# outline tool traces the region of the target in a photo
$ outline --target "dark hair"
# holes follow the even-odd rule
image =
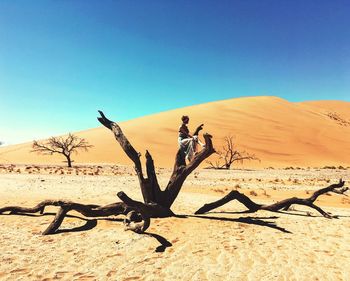
[[[187,115],[183,115],[185,116],[182,116],[181,120],[184,122],[185,120],[189,120],[189,117]]]

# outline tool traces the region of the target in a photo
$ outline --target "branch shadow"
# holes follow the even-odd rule
[[[64,217],[73,218],[79,219],[86,222],[85,223],[84,225],[72,228],[60,229],[57,230],[53,235],[55,234],[73,232],[79,232],[91,230],[97,226],[99,220],[108,221],[115,221],[122,222],[123,220],[124,219],[114,218],[105,217],[90,219],[75,215],[68,214]],[[46,212],[42,214],[18,213],[16,213],[0,214],[0,216],[3,215],[5,216],[10,215],[15,215],[31,217],[56,216],[56,213],[50,212]]]
[[[308,211],[302,210],[291,210],[285,211],[282,210],[278,211],[274,211],[274,213],[278,213],[287,215],[298,216],[313,218],[323,218],[323,216],[321,215],[317,215],[313,214]],[[237,212],[231,211],[212,211],[205,213],[208,214],[241,214],[254,213],[257,211],[246,210],[244,211],[235,211]],[[350,217],[350,216],[344,215],[333,215],[333,219],[338,219],[343,217],[345,218]]]
[[[160,235],[153,233],[149,233],[145,232],[144,234],[145,234],[152,237],[156,239],[160,244],[157,248],[156,246],[155,252],[164,252],[166,248],[170,247],[173,245],[167,239]]]
[[[263,217],[243,217],[237,218],[219,217],[203,215],[175,215],[175,217],[182,218],[197,218],[213,220],[222,221],[238,222],[242,223],[258,225],[259,226],[263,226],[275,229],[285,233],[293,233],[282,227],[277,226],[275,222],[265,221],[267,219],[277,219],[277,216]],[[96,227],[99,220],[112,221],[118,221],[122,223],[123,219],[103,217],[99,218],[90,219],[75,215],[70,215],[69,213],[66,217],[79,219],[85,221],[84,225],[72,228],[62,229],[58,229],[55,234],[71,232],[76,232],[87,231],[92,229]],[[157,234],[151,233],[144,233],[158,240],[161,245],[156,248],[154,252],[164,252],[167,247],[171,247],[172,245],[167,239]],[[16,215],[32,217],[50,216],[54,216],[57,214],[46,212],[42,214],[14,213],[16,214],[0,214],[1,215]],[[250,213],[250,211],[245,211],[241,212],[210,212],[213,214],[218,213],[235,214],[239,214]],[[302,214],[291,214],[293,215],[297,215],[308,216]]]
[[[74,232],[80,232],[90,230],[97,226],[97,220],[95,219],[89,219],[91,220],[86,220],[86,223],[84,225],[77,227],[64,229],[60,229],[56,230],[55,234],[63,233]]]
[[[324,218],[324,216],[320,215],[311,214],[309,211],[297,210],[293,211],[276,211],[276,213],[280,213],[282,214],[296,216],[300,216],[312,218]],[[349,218],[350,216],[346,215],[332,215],[332,213],[328,212],[327,213],[331,214],[333,219],[345,218]]]
[[[179,218],[188,218],[189,215],[180,214],[176,214],[172,217]]]
[[[257,211],[253,211],[248,209],[249,210],[239,211],[211,211],[205,213],[207,214],[243,214],[254,213]]]
[[[205,219],[221,221],[237,222],[249,224],[252,224],[260,226],[268,227],[274,229],[275,229],[284,233],[293,233],[288,230],[282,227],[277,226],[275,222],[265,221],[267,219],[275,219],[279,218],[277,216],[265,217],[241,217],[237,218],[219,217],[212,216],[196,215],[189,215],[188,217],[198,218]]]
[[[306,211],[297,211],[293,213],[293,211],[276,211],[276,213],[285,214],[285,215],[298,216],[313,218],[321,218],[324,216],[318,215],[313,215],[310,213]]]
[[[0,216],[11,216],[15,215],[33,217],[50,216],[54,216],[57,214],[53,212],[46,212],[42,214],[36,213],[21,213],[17,212],[19,213],[4,213],[0,214]],[[113,221],[118,221],[122,222],[124,220],[120,218],[101,217],[97,218],[94,217],[94,219],[98,220]],[[68,214],[65,217],[75,218],[83,220],[92,220],[81,216]]]

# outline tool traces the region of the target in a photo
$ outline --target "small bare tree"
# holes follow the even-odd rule
[[[35,152],[40,153],[46,155],[51,155],[56,153],[61,154],[65,156],[67,160],[68,167],[72,167],[72,163],[71,156],[74,153],[78,153],[78,150],[84,150],[86,151],[93,146],[88,143],[84,138],[80,138],[70,133],[69,133],[67,137],[52,137],[47,140],[49,141],[43,142],[33,141],[33,146],[32,144],[33,150],[30,152]]]
[[[222,150],[215,152],[218,156],[215,162],[209,161],[207,161],[211,168],[218,169],[230,169],[232,164],[235,162],[238,162],[243,163],[243,161],[248,160],[261,160],[254,155],[255,154],[250,154],[245,151],[238,151],[234,144],[233,140],[233,136],[229,135],[224,137],[224,145],[222,146]]]

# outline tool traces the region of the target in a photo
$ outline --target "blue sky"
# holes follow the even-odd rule
[[[120,1],[58,0],[54,1],[0,0],[0,139],[9,144],[98,126],[96,118],[98,108],[120,121],[175,108],[217,100],[243,96],[274,95],[293,101],[335,99],[350,101],[350,1],[295,0],[187,1]]]

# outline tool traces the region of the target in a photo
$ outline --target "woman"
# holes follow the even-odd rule
[[[180,127],[179,128],[179,137],[178,139],[180,147],[183,140],[193,137],[189,134],[189,130],[187,126],[187,125],[189,122],[189,117],[185,115],[181,117],[182,123]]]
[[[195,154],[197,147],[197,143],[198,143],[203,146],[204,146],[199,140],[197,135],[192,136],[189,134],[189,130],[187,126],[189,122],[189,116],[185,115],[181,117],[182,123],[179,129],[179,134],[178,138],[179,146],[181,149],[185,154],[186,159],[190,162]]]

